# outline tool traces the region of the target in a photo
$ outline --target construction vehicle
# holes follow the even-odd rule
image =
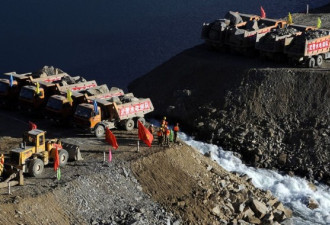
[[[23,134],[23,141],[20,147],[11,150],[9,154],[9,158],[5,158],[5,169],[12,171],[21,171],[30,175],[34,177],[40,177],[44,170],[44,165],[48,165],[49,163],[54,161],[55,153],[56,148],[58,148],[59,164],[61,167],[66,165],[68,160],[82,160],[80,151],[79,146],[64,143],[57,139],[46,140],[45,137],[46,132],[42,130],[36,129],[28,131]]]
[[[319,30],[310,30],[303,32],[300,36],[295,36],[289,45],[285,46],[284,53],[287,54],[290,63],[299,65],[303,64],[307,67],[312,68],[316,66],[322,66],[323,61],[330,58],[330,30]]]
[[[65,123],[73,121],[72,118],[76,108],[79,104],[84,103],[90,102],[94,99],[98,98],[99,99],[109,99],[116,96],[120,96],[124,94],[123,90],[119,89],[120,88],[113,87],[109,90],[106,84],[88,89],[77,91],[73,91],[71,96],[73,101],[70,103],[66,96],[66,93],[62,93],[62,95],[52,95],[49,99],[46,106],[46,117],[52,121],[59,123],[65,122]]]
[[[20,91],[22,86],[27,85],[31,82],[31,80],[36,78],[45,77],[58,74],[63,73],[63,71],[57,68],[45,66],[43,68],[37,71],[32,73],[30,72],[28,73],[18,74],[15,72],[8,72],[3,74],[6,76],[12,76],[12,82],[11,84],[10,78],[4,79],[0,79],[0,107],[7,107],[11,106],[15,109],[17,101],[18,100]]]
[[[30,112],[34,110],[38,110],[45,106],[50,96],[54,94],[66,92],[68,90],[74,91],[77,90],[81,90],[97,86],[96,81],[83,82],[86,80],[79,78],[73,80],[73,82],[78,82],[74,84],[68,85],[67,86],[67,82],[63,83],[60,81],[51,82],[39,81],[34,80],[35,84],[39,82],[39,94],[37,89],[38,89],[36,85],[28,85],[21,88],[19,99],[19,109],[25,109]],[[66,79],[68,78],[63,78]]]
[[[134,97],[133,93],[129,93],[119,97],[115,97],[110,100],[99,99],[95,99],[97,106],[97,112],[95,106],[96,105],[85,103],[79,104],[75,112],[74,121],[76,126],[89,130],[89,132],[94,133],[96,137],[100,137],[104,135],[106,128],[112,129],[121,127],[129,131],[133,129],[137,124],[138,119],[142,124],[146,124],[145,123],[144,115],[153,111],[154,108],[150,99],[149,98],[143,99]]]
[[[282,28],[286,25],[286,21],[270,19],[268,18],[259,18],[246,22],[244,26],[237,26],[229,27],[226,33],[225,44],[230,47],[231,50],[248,55],[252,55],[255,53],[255,49],[256,37],[258,33],[260,38],[261,37],[275,28]]]
[[[287,46],[291,43],[295,36],[299,36],[304,32],[310,30],[316,30],[317,28],[315,27],[299,25],[294,24],[281,28],[274,29],[266,34],[257,34],[255,47],[259,52],[261,57],[271,59],[278,61],[287,59],[284,53],[285,46]]]
[[[202,31],[201,38],[205,40],[205,43],[213,48],[217,49],[221,49],[225,44],[226,33],[229,27],[234,27],[232,26],[241,27],[245,26],[248,21],[259,19],[259,16],[255,15],[245,14],[242,13],[229,11],[225,16],[225,18],[216,20],[210,23],[204,23],[203,26]]]
[[[268,32],[273,28],[279,27],[283,27],[286,22],[281,20],[276,20],[265,18],[261,18],[256,15],[246,14],[230,11],[226,14],[224,19],[219,19],[211,23],[204,23],[202,30],[202,39],[204,39],[207,45],[211,46],[217,49],[221,48],[224,46],[226,46],[233,50],[241,52],[247,52],[254,48],[255,43],[257,34],[263,35]]]

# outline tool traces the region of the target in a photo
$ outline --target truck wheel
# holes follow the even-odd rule
[[[102,137],[102,135],[103,137],[105,133],[105,129],[104,126],[100,125],[97,125],[95,129],[95,136],[98,138]]]
[[[59,149],[59,166],[61,166],[61,167],[66,165],[69,157],[68,153],[65,149],[61,149],[60,151]]]
[[[42,160],[37,158],[38,159],[34,159],[29,163],[29,167],[28,171],[31,176],[36,177],[41,177],[39,176],[43,173],[44,169],[44,164]]]
[[[140,117],[136,120],[139,121],[143,124],[142,125],[146,126],[145,125],[146,121],[145,122],[145,118],[141,117]],[[138,122],[137,121],[135,125],[137,129],[138,126]]]
[[[315,59],[313,58],[309,58],[308,61],[308,67],[310,68],[314,68],[315,66]]]
[[[134,121],[132,119],[128,119],[127,121],[126,119],[125,128],[128,132],[129,131],[133,130],[134,126]]]
[[[316,58],[315,63],[316,61],[316,66],[321,66],[323,62],[323,60],[322,55],[320,55],[316,56]]]

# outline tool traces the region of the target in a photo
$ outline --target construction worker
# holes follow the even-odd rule
[[[150,125],[148,129],[151,134],[155,133],[154,132],[154,128],[153,124],[150,124]]]
[[[164,128],[159,128],[158,133],[157,131],[158,140],[158,144],[159,146],[163,144],[163,133],[162,129]]]
[[[164,116],[162,121],[161,122],[161,127],[165,127],[165,126],[167,122],[166,121],[166,117]]]
[[[5,155],[1,154],[0,159],[0,175],[2,175],[4,167],[4,156]]]
[[[173,129],[174,133],[174,143],[178,142],[177,141],[177,136],[180,129],[179,128],[179,123],[176,123],[176,124]]]
[[[165,145],[169,146],[169,138],[170,134],[170,130],[166,125],[165,132]]]

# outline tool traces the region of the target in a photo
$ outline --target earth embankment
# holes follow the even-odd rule
[[[258,167],[275,168],[330,184],[329,164],[330,154],[330,76],[329,63],[324,63],[323,68],[318,69],[298,68],[291,68],[286,62],[280,63],[268,61],[264,61],[259,58],[249,58],[224,52],[211,51],[202,44],[179,54],[144,76],[132,82],[128,88],[138,96],[151,97],[156,109],[154,116],[169,116],[173,122],[177,121],[181,122],[183,130],[195,136],[199,139],[217,144],[225,148],[239,153],[245,162]]]

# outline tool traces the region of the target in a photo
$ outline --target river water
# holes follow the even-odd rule
[[[291,177],[287,175],[283,175],[274,171],[249,167],[243,164],[241,160],[234,156],[232,152],[222,150],[222,148],[215,145],[203,143],[195,140],[183,133],[179,133],[179,137],[188,144],[197,149],[203,154],[207,152],[211,153],[211,158],[228,171],[236,172],[246,174],[251,177],[254,185],[259,188],[265,190],[269,190],[285,205],[294,211],[293,221],[295,225],[315,225],[319,224],[326,225],[330,225],[330,187],[318,183],[316,192],[311,190],[306,180],[298,177]],[[309,198],[316,200],[319,205],[319,208],[312,210],[306,206],[306,200]]]
[[[202,43],[200,32],[202,23],[212,21],[217,18],[222,18],[228,10],[260,14],[260,4],[264,8],[268,17],[277,18],[286,16],[290,12],[303,12],[308,4],[312,7],[316,7],[326,4],[328,0],[294,0],[290,1],[266,0],[238,0],[234,1],[212,0],[170,0],[166,1],[152,0],[131,1],[127,0],[100,0],[96,1],[86,0],[55,1],[45,0],[1,0],[0,5],[0,73],[9,71],[26,72],[33,71],[45,65],[54,65],[73,75],[81,75],[89,79],[95,79],[100,83],[106,83],[110,86],[118,86],[124,89],[130,81],[146,73],[182,51]]]

